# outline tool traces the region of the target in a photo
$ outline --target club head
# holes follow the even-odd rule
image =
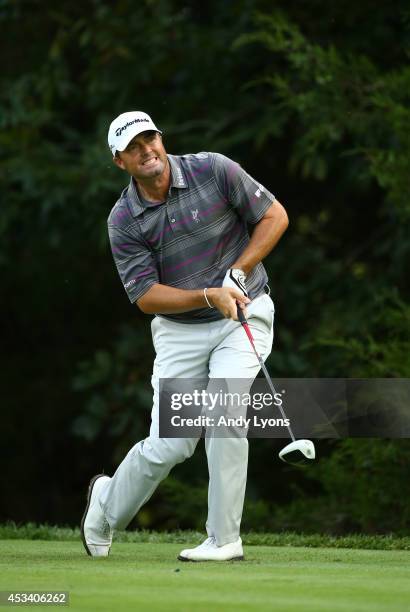
[[[291,442],[280,451],[279,454],[280,459],[288,463],[298,465],[309,463],[310,461],[315,459],[315,448],[313,442],[309,440],[302,439]]]

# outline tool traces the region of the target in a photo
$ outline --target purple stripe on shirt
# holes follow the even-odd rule
[[[174,266],[165,268],[163,272],[168,273],[173,272],[194,262],[197,262],[206,257],[219,250],[227,243],[231,240],[232,236],[238,232],[239,223],[236,223],[234,228],[221,240],[217,244],[217,245],[197,255],[185,260],[178,264]]]
[[[168,232],[172,229],[182,224],[187,221],[192,221],[192,216],[186,215],[186,216],[172,224],[172,226],[168,226],[152,239],[146,241],[150,244],[154,244],[162,237]],[[224,199],[214,204],[210,207],[206,209],[201,210],[199,215],[199,219],[207,216],[219,208],[220,208],[226,204],[226,200]]]
[[[133,277],[131,280],[137,279],[148,275],[152,273],[152,272],[156,272],[154,273],[157,274],[157,270],[154,267],[150,266],[145,271],[141,272]]]

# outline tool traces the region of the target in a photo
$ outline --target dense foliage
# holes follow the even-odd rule
[[[4,507],[0,518],[75,523],[81,512],[86,481],[97,469],[113,470],[132,443],[146,435],[151,401],[149,381],[153,355],[147,317],[129,304],[114,269],[106,233],[106,218],[127,178],[112,164],[106,142],[107,125],[117,113],[135,108],[149,112],[164,131],[165,148],[174,153],[216,149],[235,159],[277,195],[289,213],[290,227],[282,242],[266,261],[277,311],[275,348],[267,364],[274,377],[408,377],[410,369],[410,316],[408,276],[410,244],[410,104],[410,13],[407,2],[350,2],[246,0],[184,4],[169,0],[57,2],[4,1],[0,5],[2,64],[0,96],[2,214],[0,220],[0,246],[3,371],[6,384],[3,394]],[[410,520],[404,501],[408,499],[410,447],[407,441],[350,440],[318,444],[321,461],[309,474],[292,472],[272,461],[274,443],[252,441],[246,528],[395,531],[407,532]],[[160,528],[201,527],[206,509],[206,469],[202,449],[176,470],[137,519],[139,526]]]

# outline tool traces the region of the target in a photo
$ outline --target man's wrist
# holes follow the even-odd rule
[[[212,306],[211,307],[215,308],[215,304],[214,300],[215,296],[215,292],[219,289],[215,288],[207,288],[206,295],[208,299]]]
[[[215,307],[211,301],[210,302],[210,297],[208,294],[209,288],[204,288],[203,291],[203,295],[206,302],[206,303],[210,309],[214,309]]]

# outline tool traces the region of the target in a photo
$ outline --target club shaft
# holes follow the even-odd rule
[[[238,313],[238,318],[241,324],[244,329],[252,347],[261,367],[263,373],[270,388],[272,393],[274,397],[276,393],[273,383],[265,365],[262,358],[259,354],[256,348],[253,336],[249,327],[249,325],[239,305],[237,309]],[[294,443],[296,439],[290,426],[290,425],[286,425],[291,438]],[[278,408],[284,420],[288,420],[281,404],[278,406]]]

